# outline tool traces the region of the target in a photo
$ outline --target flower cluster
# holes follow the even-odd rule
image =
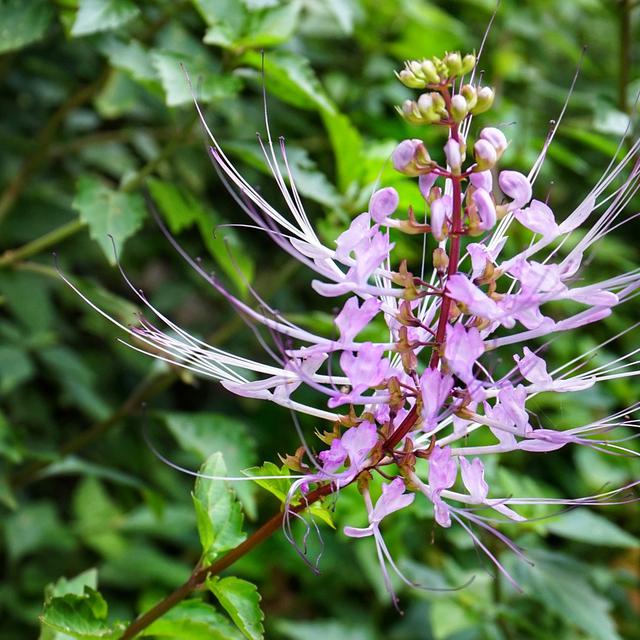
[[[423,92],[398,109],[409,122],[440,127],[447,135],[441,153],[430,153],[421,139],[404,140],[390,158],[396,170],[417,180],[423,202],[402,215],[396,190],[384,187],[372,194],[367,211],[358,215],[330,247],[322,243],[307,216],[290,171],[284,142],[259,142],[288,209],[281,213],[244,179],[225,154],[195,104],[211,141],[210,154],[217,172],[241,210],[282,249],[317,274],[312,287],[321,296],[343,300],[335,318],[336,336],[316,335],[283,317],[259,298],[259,311],[237,298],[169,238],[181,255],[247,319],[280,337],[281,352],[268,348],[273,363],[257,362],[203,343],[154,309],[134,287],[137,294],[168,328],[168,332],[145,320],[135,328],[121,327],[135,338],[134,348],[214,379],[237,395],[270,401],[329,424],[322,437],[328,448],[316,456],[306,448],[287,458],[290,467],[301,474],[292,487],[288,503],[328,483],[334,492],[357,480],[370,521],[365,528],[345,527],[347,537],[373,536],[385,581],[392,594],[388,566],[407,582],[395,564],[380,533],[381,520],[421,498],[432,504],[436,524],[446,528],[456,521],[506,574],[504,569],[478,537],[478,528],[491,532],[516,553],[520,551],[492,525],[496,517],[522,522],[518,504],[600,504],[623,500],[619,490],[572,500],[490,495],[483,458],[514,451],[544,454],[570,444],[594,447],[605,452],[626,453],[625,446],[608,432],[622,426],[636,427],[635,405],[603,419],[573,428],[533,426],[527,402],[541,392],[569,393],[584,390],[602,380],[638,374],[632,354],[594,368],[589,358],[599,347],[550,372],[541,349],[525,345],[602,320],[640,289],[640,269],[595,282],[575,284],[584,259],[594,244],[624,222],[624,209],[639,186],[638,142],[611,166],[572,213],[559,222],[548,203],[533,197],[534,185],[555,129],[528,175],[496,168],[509,140],[502,130],[491,126],[480,129],[471,141],[471,117],[491,108],[494,90],[474,83],[475,56],[450,53],[440,59],[409,61],[398,76],[403,85]],[[418,235],[432,246],[432,272],[426,277],[423,263],[419,277],[394,250],[396,234]],[[486,364],[491,352],[504,347],[517,351],[508,370],[497,376]],[[505,248],[509,230],[516,224],[527,229],[532,240],[520,250]],[[301,384],[314,389],[325,399],[311,406],[295,398]],[[386,328],[387,340],[363,341],[357,337],[368,327]],[[573,301],[570,314],[550,316],[547,304],[563,300]],[[377,471],[384,477],[381,497],[373,504],[369,482]],[[478,433],[490,434],[489,444],[473,444]],[[566,242],[580,225],[586,228],[576,241]]]

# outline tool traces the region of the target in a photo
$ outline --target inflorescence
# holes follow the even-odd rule
[[[144,319],[134,328],[118,325],[135,339],[135,349],[219,381],[225,389],[239,395],[273,402],[326,423],[318,432],[326,448],[316,456],[306,444],[284,461],[298,475],[287,498],[285,516],[299,514],[291,508],[317,487],[330,485],[333,493],[356,481],[368,514],[368,527],[343,529],[347,537],[373,537],[387,588],[394,598],[388,567],[408,583],[386,547],[380,528],[382,519],[422,498],[432,504],[439,527],[461,526],[510,581],[511,577],[477,534],[489,531],[519,556],[522,552],[496,528],[496,520],[523,522],[517,507],[532,504],[587,505],[619,503],[628,499],[623,492],[639,483],[584,498],[570,499],[490,495],[483,461],[489,456],[517,451],[541,455],[569,445],[586,446],[607,453],[634,455],[613,432],[622,427],[636,428],[638,403],[607,417],[573,428],[533,426],[527,402],[540,392],[569,393],[583,391],[604,380],[638,374],[635,351],[603,365],[592,367],[591,358],[602,345],[550,371],[541,348],[530,345],[605,319],[619,305],[635,296],[640,288],[639,268],[598,282],[575,284],[585,257],[597,242],[625,221],[625,208],[639,187],[638,142],[612,164],[572,213],[558,222],[549,204],[533,197],[533,188],[554,133],[554,128],[528,175],[496,168],[510,141],[498,127],[482,127],[470,140],[472,117],[492,108],[494,89],[474,83],[476,56],[449,53],[442,58],[409,61],[397,75],[402,84],[422,93],[397,109],[410,123],[439,127],[447,134],[442,153],[431,153],[420,139],[403,140],[390,157],[397,172],[416,178],[423,201],[401,216],[397,190],[385,187],[374,192],[367,207],[329,247],[320,241],[305,211],[290,170],[284,140],[277,145],[270,137],[260,145],[286,204],[287,215],[275,209],[233,166],[197,109],[211,143],[209,151],[218,175],[240,208],[283,250],[317,274],[311,285],[320,296],[346,299],[334,320],[339,338],[317,335],[288,320],[259,298],[259,311],[235,297],[170,237],[170,241],[192,266],[251,323],[279,337],[280,352],[267,347],[273,363],[254,361],[209,345],[191,335],[153,308],[140,291],[132,289],[168,329],[164,330]],[[394,249],[392,234],[426,237],[433,246],[431,272],[425,277],[425,255],[418,275]],[[507,347],[516,351],[508,371],[496,376],[485,363],[494,351]],[[522,248],[505,250],[509,230],[516,224],[528,229],[531,241]],[[366,326],[386,324],[388,339],[377,342],[357,340]],[[548,315],[546,304],[566,299],[580,305],[561,318]],[[303,384],[327,399],[311,406],[295,398]],[[375,473],[382,475],[382,494],[374,503],[369,488]],[[579,227],[585,228],[578,238],[567,241]],[[292,535],[288,516],[284,528]]]

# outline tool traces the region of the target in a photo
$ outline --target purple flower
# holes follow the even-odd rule
[[[461,323],[447,326],[446,338],[444,354],[444,358],[451,371],[463,381],[468,384],[474,379],[473,370],[473,366],[479,357],[483,354],[485,349],[483,341],[478,330],[473,327],[467,331]]]
[[[389,187],[376,191],[372,196],[369,205],[369,213],[373,221],[377,223],[383,223],[398,208],[399,198],[397,191],[393,188]]]

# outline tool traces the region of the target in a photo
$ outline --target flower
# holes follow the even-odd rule
[[[308,472],[292,484],[285,504],[287,519],[297,491],[306,496],[312,484],[337,490],[358,481],[370,522],[366,528],[345,527],[350,537],[374,536],[386,585],[392,595],[386,563],[398,573],[379,531],[383,517],[411,505],[419,493],[433,505],[436,525],[447,528],[457,522],[510,580],[505,569],[474,532],[479,528],[486,530],[521,557],[521,552],[477,508],[489,509],[515,522],[525,520],[515,509],[522,504],[592,505],[614,503],[637,482],[593,496],[549,500],[541,497],[493,496],[484,472],[486,456],[518,451],[541,455],[568,446],[587,446],[605,453],[636,455],[613,435],[616,429],[639,426],[632,416],[640,407],[638,403],[606,417],[571,429],[532,421],[527,402],[539,392],[573,393],[602,381],[640,374],[632,353],[594,367],[590,360],[610,340],[550,371],[541,351],[530,348],[534,341],[598,322],[640,291],[640,271],[636,269],[597,281],[574,286],[583,261],[598,241],[623,222],[627,199],[640,185],[639,141],[607,171],[574,211],[558,224],[550,204],[533,198],[535,182],[553,135],[549,138],[529,175],[501,169],[497,182],[507,201],[496,197],[491,171],[508,144],[505,135],[495,127],[482,128],[474,144],[474,160],[465,164],[466,139],[471,137],[471,116],[489,110],[494,96],[492,88],[461,82],[470,69],[470,56],[451,55],[408,63],[398,77],[406,86],[430,90],[398,110],[411,122],[445,126],[450,132],[441,152],[430,154],[421,139],[402,140],[390,158],[396,170],[416,178],[429,224],[418,222],[411,209],[405,219],[399,211],[399,192],[389,187],[375,190],[368,205],[332,243],[323,245],[304,209],[291,175],[284,142],[279,145],[287,176],[281,173],[270,136],[263,150],[289,211],[282,214],[248,183],[228,159],[196,107],[211,141],[210,154],[218,173],[240,208],[282,248],[316,274],[311,286],[321,297],[347,297],[335,318],[337,336],[316,334],[282,316],[259,298],[259,311],[237,298],[187,254],[159,223],[174,247],[212,287],[251,323],[279,336],[280,354],[268,349],[272,362],[257,361],[204,343],[161,314],[127,278],[133,292],[166,329],[143,319],[135,327],[126,327],[97,307],[73,283],[67,281],[88,303],[130,335],[134,349],[214,379],[233,394],[269,401],[328,423],[333,430],[323,439],[330,447],[316,456],[307,448]],[[436,240],[433,273],[415,275],[403,255],[397,256],[390,230]],[[511,371],[495,374],[487,365],[491,353],[506,347],[517,350]],[[520,223],[532,240],[503,258],[509,230]],[[368,491],[373,473],[394,474],[374,508]],[[581,306],[549,317],[546,304],[566,300]],[[362,331],[373,323],[379,337],[385,322],[388,340],[358,340]],[[297,393],[302,385],[319,393],[315,402]],[[481,445],[467,440],[476,431],[488,435]],[[570,234],[584,224],[584,231],[569,242]]]

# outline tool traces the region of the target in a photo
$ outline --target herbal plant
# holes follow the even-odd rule
[[[358,214],[374,211],[372,192],[395,188],[399,206],[385,222],[371,221],[394,245],[386,272],[412,271],[421,302],[409,301],[412,317],[434,304],[433,333],[449,274],[430,225],[439,211],[420,194],[423,178],[396,171],[413,147],[426,170],[424,153],[414,141],[391,157],[399,139],[420,140],[436,165],[446,170],[450,125],[427,125],[438,89],[406,86],[392,74],[408,58],[422,62],[478,43],[494,5],[474,0],[446,3],[428,0],[178,0],[70,0],[63,2],[6,0],[0,9],[0,69],[2,117],[0,167],[0,532],[0,639],[41,635],[43,639],[119,637],[138,613],[138,635],[187,639],[246,637],[421,640],[631,638],[636,636],[638,520],[633,491],[600,497],[597,504],[556,504],[557,499],[603,494],[634,482],[640,475],[639,459],[615,446],[638,450],[633,421],[589,436],[609,443],[568,444],[537,456],[523,447],[553,443],[513,433],[518,448],[504,453],[451,455],[457,482],[429,499],[406,479],[412,469],[427,487],[439,481],[428,476],[455,431],[453,424],[434,434],[412,427],[416,465],[398,444],[384,462],[374,450],[365,457],[377,466],[349,484],[350,455],[336,468],[364,421],[373,422],[382,445],[384,427],[364,404],[334,433],[326,420],[251,396],[252,386],[234,394],[183,367],[143,356],[121,344],[123,331],[100,317],[60,279],[50,252],[85,295],[124,325],[138,327],[143,301],[123,287],[115,256],[155,307],[202,342],[274,368],[263,374],[231,367],[248,381],[283,376],[266,392],[321,412],[347,415],[349,404],[331,407],[311,383],[348,395],[353,389],[340,361],[360,354],[344,348],[336,318],[351,332],[367,310],[367,295],[318,296],[309,285],[315,272],[273,244],[294,235],[276,222],[266,230],[247,218],[212,170],[182,63],[193,78],[200,107],[226,156],[289,223],[298,228],[253,134],[264,129],[262,87],[266,86],[276,164],[290,189],[289,170],[320,244],[330,248]],[[547,120],[563,113],[531,191],[555,211],[559,227],[611,160],[621,162],[634,140],[636,10],[632,2],[503,0],[476,70],[448,88],[452,99],[465,85],[495,85],[495,105],[459,127],[468,144],[460,175],[472,168],[477,139],[504,143],[491,128],[501,130],[509,144],[492,171],[492,189],[473,184],[474,174],[461,178],[461,193],[484,187],[496,205],[496,227],[476,235],[482,201],[465,201],[459,273],[474,277],[471,244],[486,245],[505,220],[499,170],[529,172],[546,140]],[[637,297],[596,323],[535,338],[525,345],[545,362],[554,384],[565,377],[553,369],[577,358],[575,374],[604,367],[636,348]],[[595,425],[638,399],[637,377],[613,376],[581,391],[532,393],[525,402],[532,431]],[[637,194],[607,234],[590,247],[567,289],[613,278],[637,265]],[[387,302],[351,341],[410,346],[388,369],[427,374],[435,338],[420,326],[388,326],[389,308],[401,300]],[[152,219],[152,202],[173,237],[215,281],[250,309],[274,323],[287,321],[327,342],[329,355],[314,373],[297,349],[323,347],[289,337],[238,312],[174,250]],[[528,359],[522,343],[484,352],[471,369],[478,382],[529,386],[517,363]],[[524,262],[534,266],[557,247],[553,263],[564,260],[603,214],[606,203],[575,229]],[[541,235],[513,219],[505,246],[487,268],[504,265]],[[494,273],[478,288],[498,305],[500,293],[518,294],[524,284],[511,273]],[[565,299],[541,302],[541,313],[557,323],[587,308],[580,301]],[[448,448],[493,447],[502,444],[486,423]],[[401,379],[406,409],[424,401],[420,381]],[[590,45],[567,110],[561,107],[584,43]],[[451,259],[451,204],[444,198],[443,251]],[[448,412],[463,397],[449,394],[435,420],[471,420]],[[450,324],[475,324],[459,300],[451,303]],[[452,378],[452,391],[470,389],[441,356],[437,371]],[[634,168],[630,161],[599,198],[616,193]],[[402,77],[423,84],[432,68],[411,66]],[[457,515],[504,569],[504,574],[456,520]],[[488,341],[526,329],[518,319],[513,328],[499,327]],[[147,320],[175,339],[181,336],[148,313]],[[392,117],[391,105],[407,101],[407,117]],[[525,496],[542,498],[536,504],[499,504]],[[274,134],[287,133],[285,164]],[[362,250],[353,248],[350,265],[333,260],[345,274]],[[484,493],[493,504],[460,502]],[[241,203],[271,221],[245,194]],[[451,181],[439,175],[432,186],[444,191]],[[284,502],[289,504],[287,530],[281,534]],[[501,506],[524,518],[517,522],[499,512]],[[545,210],[532,202],[530,216],[535,221]],[[136,336],[128,341],[141,350],[150,348]],[[333,493],[312,502],[317,487]],[[193,473],[208,457],[192,492]],[[489,411],[506,398],[486,398]],[[523,551],[515,553],[490,527]],[[365,398],[391,391],[362,389]],[[489,417],[481,401],[474,413]],[[392,287],[408,290],[409,279]]]
[[[258,141],[288,210],[285,215],[269,203],[235,168],[208,126],[197,100],[194,104],[210,142],[209,152],[217,173],[240,209],[283,250],[316,273],[313,291],[330,299],[349,296],[334,319],[339,338],[314,334],[284,317],[249,287],[258,304],[257,311],[234,295],[180,246],[158,218],[158,224],[179,254],[244,317],[272,362],[264,363],[209,345],[181,328],[153,305],[121,269],[124,278],[155,319],[140,317],[138,326],[127,327],[101,309],[64,275],[65,282],[90,305],[131,336],[131,348],[220,382],[225,389],[244,397],[269,401],[290,409],[302,443],[280,470],[272,463],[246,474],[282,499],[282,510],[245,541],[240,531],[241,514],[227,490],[214,482],[246,480],[227,476],[218,453],[199,472],[194,498],[203,556],[187,583],[131,624],[120,637],[134,638],[194,590],[209,587],[247,638],[258,635],[257,596],[250,583],[217,575],[282,526],[286,538],[315,572],[321,556],[309,556],[309,536],[320,532],[317,519],[331,520],[327,508],[349,484],[357,484],[369,519],[365,527],[344,526],[345,536],[373,539],[384,584],[396,608],[400,611],[391,573],[408,586],[428,590],[453,590],[415,582],[400,569],[386,545],[381,525],[386,517],[426,499],[440,528],[458,524],[514,587],[519,585],[480,534],[486,531],[525,563],[528,557],[500,529],[501,522],[528,522],[518,509],[525,505],[556,505],[560,507],[633,503],[638,480],[588,496],[559,498],[492,494],[484,476],[488,457],[519,451],[538,457],[568,446],[588,447],[605,455],[637,455],[627,445],[627,430],[638,427],[638,402],[603,418],[573,427],[547,423],[526,408],[529,400],[542,393],[578,393],[602,381],[637,375],[635,351],[594,367],[593,354],[635,327],[627,328],[594,348],[549,370],[544,348],[558,333],[577,330],[609,316],[617,306],[633,298],[640,287],[640,269],[588,283],[580,278],[581,268],[596,243],[628,220],[626,207],[640,185],[639,141],[619,154],[573,212],[558,223],[548,203],[533,197],[533,188],[557,127],[555,123],[528,175],[496,168],[509,143],[504,131],[492,126],[478,130],[471,145],[473,117],[491,109],[495,90],[476,81],[476,55],[452,52],[441,58],[408,61],[397,77],[405,86],[423,92],[397,109],[413,124],[439,127],[447,134],[441,155],[429,151],[421,139],[403,140],[390,155],[395,170],[417,179],[423,203],[400,213],[398,192],[390,186],[374,190],[367,207],[329,247],[321,242],[305,211],[290,165],[284,140],[274,142],[266,119],[267,139]],[[422,244],[422,263],[414,266],[395,251],[394,233],[408,234]],[[294,414],[306,414],[324,423],[315,431],[324,449],[309,444]],[[519,224],[530,233],[523,247],[506,249],[510,229]],[[359,335],[382,320],[388,333],[384,340],[358,340]],[[327,398],[323,403],[309,403],[296,399],[302,385]],[[491,356],[513,345],[517,348],[501,361]],[[576,302],[552,314],[547,310],[560,301]],[[572,237],[581,226],[587,229],[577,240]],[[543,345],[530,349],[533,339],[542,339]]]

